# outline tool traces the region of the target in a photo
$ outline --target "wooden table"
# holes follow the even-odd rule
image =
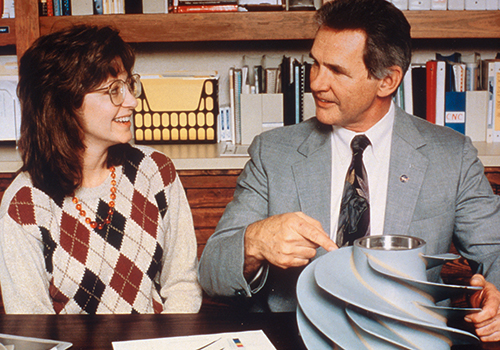
[[[99,315],[95,316],[85,315],[0,315],[0,333],[59,340],[73,343],[72,349],[96,350],[101,349],[112,349],[112,341],[155,338],[162,337],[231,332],[262,329],[278,350],[304,350],[305,348],[298,334],[296,322],[294,313],[257,314],[239,313],[225,310],[195,314],[153,315]],[[475,346],[453,347],[459,350],[500,349],[500,343]]]

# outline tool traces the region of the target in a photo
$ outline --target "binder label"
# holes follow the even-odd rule
[[[446,112],[446,114],[445,118],[446,118],[445,122],[448,123],[465,123],[465,112],[461,111],[453,111],[449,112]]]

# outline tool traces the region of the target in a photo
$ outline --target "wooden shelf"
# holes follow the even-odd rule
[[[313,18],[314,12],[286,12],[248,12],[228,13],[230,12],[191,14],[153,14],[119,15],[77,16],[67,17],[40,17],[40,28],[41,34],[49,33],[54,28],[59,28],[77,23],[107,24],[116,27],[126,42],[180,42],[258,40],[282,40],[313,39],[316,29]]]
[[[468,11],[405,11],[405,15],[410,23],[412,28],[411,33],[413,39],[453,39],[496,38],[500,38],[500,11]]]
[[[317,26],[314,21],[314,12],[277,11],[273,12],[204,13],[198,14],[155,14],[46,17],[40,17],[40,33],[45,34],[56,29],[79,23],[90,23],[98,25],[109,24],[120,30],[122,37],[129,42],[176,42],[262,40],[310,40],[314,38]],[[404,11],[412,27],[412,35],[413,39],[494,38],[500,38],[500,11]]]

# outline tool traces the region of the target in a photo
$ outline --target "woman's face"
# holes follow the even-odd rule
[[[123,103],[119,107],[112,103],[109,92],[107,88],[117,79],[128,81],[129,76],[123,68],[117,77],[110,77],[95,90],[98,90],[86,94],[80,112],[84,134],[84,143],[88,150],[103,151],[116,144],[129,142],[132,138],[131,126],[132,114],[138,103],[136,99],[126,85],[125,90],[125,94]]]

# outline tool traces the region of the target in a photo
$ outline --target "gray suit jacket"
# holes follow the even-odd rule
[[[469,139],[449,128],[436,126],[396,108],[393,132],[384,234],[412,235],[424,239],[427,243],[426,254],[448,253],[452,240],[462,256],[468,259],[472,267],[500,288],[500,197],[493,194],[476,151]],[[283,270],[271,265],[264,287],[254,295],[242,274],[244,259],[244,231],[249,224],[276,214],[301,211],[321,222],[326,233],[330,230],[331,148],[330,141],[331,127],[323,125],[314,118],[297,125],[273,130],[256,137],[249,150],[251,158],[238,180],[233,201],[228,205],[214,233],[208,241],[200,262],[200,282],[208,295],[231,296],[249,296],[252,310],[293,311],[296,306],[295,290],[296,280],[301,270],[295,268]],[[439,281],[440,267],[429,270],[429,280]],[[404,174],[408,181],[400,180]]]

